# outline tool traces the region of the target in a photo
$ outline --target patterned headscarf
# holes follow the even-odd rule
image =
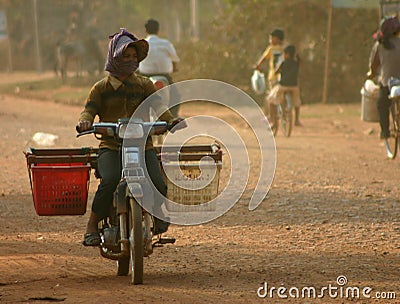
[[[117,77],[129,75],[135,71],[138,67],[138,63],[144,59],[147,56],[149,47],[147,41],[143,39],[140,40],[130,33],[124,28],[122,28],[120,33],[116,33],[108,37],[111,39],[109,46],[105,69],[107,71],[112,75]],[[131,61],[125,63],[122,59],[123,53],[129,45],[133,45],[136,49],[137,55],[137,62]]]

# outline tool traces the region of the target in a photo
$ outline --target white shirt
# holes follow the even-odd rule
[[[173,72],[173,62],[179,62],[179,58],[176,53],[175,49],[171,42],[166,39],[162,39],[155,35],[150,35],[145,38],[149,44],[149,51],[147,56],[144,60],[140,62],[139,67],[139,71],[144,74],[158,74],[156,73],[165,74],[169,74]]]

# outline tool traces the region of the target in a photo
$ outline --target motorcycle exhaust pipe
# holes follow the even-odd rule
[[[129,241],[127,238],[128,233],[127,232],[127,213],[123,213],[119,214],[118,219],[119,217],[120,238],[121,236],[119,243],[121,250],[121,252],[113,252],[109,251],[106,247],[102,246],[101,245],[100,250],[101,256],[102,256],[108,259],[114,260],[118,260],[124,257],[129,256],[130,252],[129,251],[129,245],[130,247]]]
[[[119,241],[122,243],[121,245],[125,243],[125,246],[122,246],[126,248],[124,252],[123,249],[121,252],[117,253],[108,251],[106,248],[101,246],[100,249],[100,253],[102,257],[112,260],[118,260],[129,255],[129,244],[128,246],[129,241],[127,240],[123,240]]]

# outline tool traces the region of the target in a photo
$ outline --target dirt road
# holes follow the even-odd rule
[[[291,138],[277,137],[277,165],[275,179],[267,199],[253,213],[247,210],[247,194],[224,216],[208,224],[191,227],[172,226],[169,233],[178,239],[176,243],[159,249],[145,261],[145,284],[140,286],[130,286],[128,277],[116,277],[114,263],[99,257],[98,250],[81,246],[81,240],[88,215],[71,217],[40,217],[35,215],[23,150],[35,145],[31,139],[34,132],[45,132],[58,135],[57,147],[97,146],[95,139],[89,138],[76,139],[73,128],[81,108],[48,102],[22,99],[17,96],[1,96],[0,103],[0,182],[0,303],[154,303],[400,303],[400,198],[399,179],[400,159],[393,161],[385,159],[384,148],[378,138],[378,125],[360,122],[358,105],[316,105],[303,107],[303,127],[296,128]],[[345,298],[346,287],[353,287],[361,292],[360,298]],[[302,297],[302,291],[310,291],[312,286],[322,298]],[[95,190],[97,181],[92,177],[90,188],[90,197]],[[265,292],[265,282],[269,291],[264,298],[257,297]],[[212,113],[216,109],[204,107],[203,112]],[[288,298],[279,298],[278,287],[282,287],[280,295]]]

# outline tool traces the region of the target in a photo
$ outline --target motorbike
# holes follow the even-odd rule
[[[172,81],[169,77],[164,74],[154,74],[152,75],[148,75],[149,78],[153,83],[157,90],[159,90],[172,84],[170,81]],[[171,86],[168,90],[162,90],[162,94],[164,94],[163,99],[163,100],[178,99],[180,98],[179,92],[177,90],[175,86]],[[174,116],[177,117],[178,115],[179,109],[179,105],[174,105],[176,106],[169,107],[169,109]],[[171,106],[171,104],[167,104],[167,106]]]
[[[116,123],[94,123],[91,130],[78,133],[77,137],[93,133],[98,140],[105,136],[112,137],[120,142],[120,150],[123,167],[120,181],[114,194],[113,206],[110,215],[99,223],[99,231],[102,241],[100,245],[100,255],[106,258],[117,261],[117,275],[124,276],[129,274],[129,265],[131,265],[131,283],[136,284],[143,284],[143,258],[151,255],[155,247],[166,244],[173,244],[176,239],[163,237],[155,234],[155,218],[143,208],[140,202],[145,196],[147,201],[149,198],[146,189],[149,182],[144,172],[145,164],[141,163],[144,158],[143,136],[162,135],[174,126],[165,122],[150,122],[136,121],[128,127],[129,119],[121,119]],[[128,146],[121,144],[124,139],[129,142]]]
[[[163,88],[169,85],[169,82],[166,76],[162,75],[153,75],[148,78],[153,82],[153,83],[158,90]]]
[[[144,156],[145,150],[144,142],[148,137],[162,134],[168,131],[173,132],[186,126],[186,124],[175,125],[182,120],[175,120],[171,123],[157,121],[153,122],[145,122],[138,120],[120,119],[117,123],[95,122],[90,130],[78,133],[78,137],[85,135],[92,134],[98,139],[106,137],[114,138],[119,144],[122,166],[121,179],[115,191],[111,210],[106,218],[99,222],[98,229],[101,239],[99,250],[102,257],[116,261],[117,267],[117,276],[127,276],[131,269],[131,282],[135,284],[143,284],[144,258],[153,254],[154,248],[175,242],[174,238],[164,237],[158,228],[157,219],[150,212],[156,201],[149,183],[150,178],[145,170]],[[87,208],[89,183],[92,169],[96,178],[101,178],[98,171],[98,159],[99,149],[91,147],[79,148],[55,148],[47,149],[29,148],[25,153],[35,212],[40,216],[60,216],[85,215]],[[219,146],[213,145],[164,146],[165,151],[161,150],[162,146],[153,146],[160,162],[163,154],[167,159],[173,159],[170,169],[184,171],[186,176],[199,174],[200,160],[205,156],[212,157],[220,169],[222,162],[222,152]],[[190,204],[196,205],[205,203],[217,196],[219,176],[218,173],[209,186],[193,191],[198,194],[189,198]],[[167,179],[168,192],[167,197],[178,204],[184,204],[188,202],[188,197],[187,189],[177,186]],[[165,207],[167,211],[178,211],[170,207],[167,200]],[[179,163],[174,163],[177,155]],[[181,167],[180,162],[188,165]],[[192,166],[195,162],[199,166]]]

